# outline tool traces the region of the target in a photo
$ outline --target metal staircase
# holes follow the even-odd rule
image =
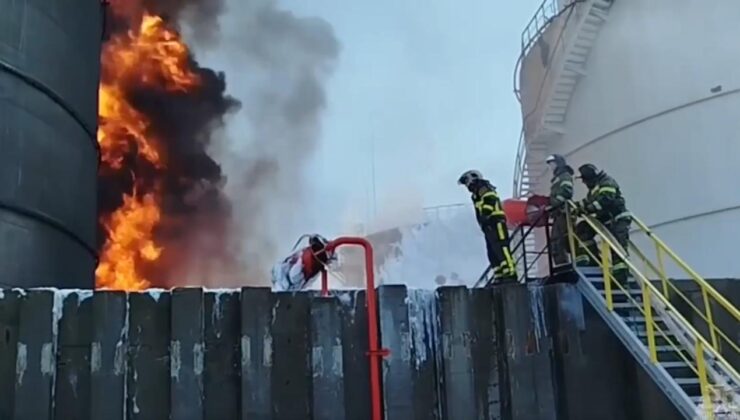
[[[544,32],[555,19],[562,16],[564,24],[557,38],[558,41],[550,55],[553,61],[547,69],[545,77],[550,82],[542,84],[543,88],[548,85],[547,91],[538,93],[544,102],[538,102],[533,110],[525,117],[524,126],[530,116],[538,119],[532,133],[521,134],[515,168],[514,191],[518,197],[528,196],[536,191],[546,173],[545,157],[550,149],[549,144],[566,131],[564,127],[568,106],[580,78],[586,76],[586,62],[602,26],[607,20],[612,0],[575,0],[561,7],[557,6],[558,0],[544,0],[522,35],[522,52],[515,71],[517,74],[522,61]],[[520,100],[519,87],[515,85],[515,91]],[[515,73],[515,84],[519,79]]]
[[[648,336],[646,319],[622,290],[614,294],[613,312],[607,310],[604,278],[600,269],[586,269],[582,268],[577,271],[583,280],[577,285],[584,296],[606,321],[632,355],[641,365],[686,418],[695,418],[697,406],[701,401],[700,381],[697,374],[692,371],[689,364],[682,359],[690,356],[669,344],[668,339],[674,339],[673,334],[667,333],[668,338],[656,337],[657,366],[650,363],[648,348]],[[628,289],[632,298],[639,302],[642,291],[636,286]],[[653,317],[653,321],[662,329],[667,329],[660,315]]]
[[[639,271],[634,262],[627,258],[627,253],[598,221],[586,216],[584,220],[595,230],[601,245],[601,256],[590,255],[593,261],[600,261],[598,268],[577,267],[575,271],[580,278],[577,287],[619,338],[632,355],[686,419],[740,419],[740,373],[725,359],[729,355],[740,356],[740,348],[732,337],[740,327],[740,312],[679,258],[651,231],[638,219],[634,219],[637,226],[655,243],[658,263],[654,263],[632,243],[630,257],[645,262],[646,271]],[[686,271],[688,277],[698,284],[704,299],[704,309],[699,309],[666,275],[664,267],[665,256]],[[671,297],[684,299],[707,325],[708,333],[701,334],[671,303]],[[624,259],[630,268],[630,280],[620,282],[611,274],[610,260],[613,253]],[[733,323],[728,335],[714,323],[713,318],[718,310],[726,311]],[[571,254],[582,244],[574,234],[570,225]]]

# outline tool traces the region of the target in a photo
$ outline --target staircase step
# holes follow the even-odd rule
[[[664,330],[665,336],[656,330],[655,333],[656,346],[659,345],[664,345],[671,346],[671,342],[680,348],[682,347],[674,335]],[[638,330],[637,335],[643,344],[647,347],[648,345],[648,338],[646,330]]]
[[[667,345],[659,345],[661,346],[656,346],[656,351],[661,352],[676,352],[676,350],[673,346]],[[687,352],[687,350],[685,349],[680,349],[681,352]]]
[[[597,34],[596,34],[592,32],[588,32],[580,31],[576,36],[577,39],[587,41],[593,42],[598,38]]]
[[[595,7],[603,10],[604,11],[608,10],[611,6],[612,6],[613,2],[612,0],[595,0],[593,3],[593,7]]]
[[[687,367],[689,367],[687,363],[683,361],[672,361],[668,362],[660,362],[659,364],[666,369],[689,368]]]
[[[642,291],[637,289],[628,289],[629,294],[633,296],[634,297],[641,297],[642,293]],[[617,290],[612,289],[612,295],[615,296],[625,296],[626,292],[621,289],[615,289]],[[607,294],[605,289],[599,289],[599,293],[603,296]]]
[[[700,394],[700,382],[698,378],[694,377],[682,377],[680,378],[674,378],[674,381],[688,394]]]
[[[587,21],[592,17],[598,20],[600,24],[607,21],[608,19],[608,15],[605,11],[601,10],[598,8],[592,8],[589,12],[588,16],[585,21]]]

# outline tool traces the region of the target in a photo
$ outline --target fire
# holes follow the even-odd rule
[[[139,197],[135,194],[130,196],[124,196],[124,205],[103,221],[108,235],[108,240],[104,246],[101,260],[96,271],[97,280],[97,287],[102,288],[129,290],[139,290],[147,288],[151,285],[150,281],[142,276],[138,269],[141,263],[157,261],[163,249],[156,245],[152,238],[153,230],[160,220],[160,213],[159,204],[153,194],[149,194]]]
[[[146,162],[158,171],[166,169],[166,157],[158,145],[162,143],[150,132],[151,121],[136,109],[127,95],[132,89],[142,90],[151,89],[172,92],[186,92],[197,87],[200,82],[199,77],[190,70],[190,53],[178,33],[168,28],[161,17],[144,14],[136,29],[112,37],[103,47],[101,60],[102,72],[99,94],[99,127],[97,136],[101,151],[101,170],[120,172],[132,170],[124,166],[133,155],[136,160]],[[149,287],[152,283],[142,273],[143,266],[158,261],[163,249],[155,240],[154,233],[161,217],[161,197],[156,187],[138,195],[135,186],[132,194],[123,196],[123,204],[111,214],[101,216],[101,222],[107,234],[96,273],[98,287],[126,290],[138,290]]]

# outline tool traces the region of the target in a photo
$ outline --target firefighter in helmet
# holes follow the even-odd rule
[[[502,209],[501,202],[493,185],[487,180],[483,178],[480,172],[473,170],[469,170],[462,174],[458,180],[459,185],[464,185],[471,193],[471,198],[474,204],[477,220],[484,234],[488,259],[493,270],[495,282],[515,282],[517,278],[515,265],[510,248],[510,240],[505,215]]]
[[[553,258],[553,265],[559,266],[569,263],[568,259],[567,222],[565,207],[568,201],[572,199],[573,195],[573,177],[574,171],[567,163],[564,157],[557,154],[549,156],[545,161],[552,170],[553,176],[551,180],[550,198],[548,210],[552,219],[551,247]]]
[[[626,202],[616,181],[602,170],[591,164],[584,164],[578,168],[580,178],[588,189],[587,197],[578,203],[575,210],[576,214],[587,214],[593,216],[604,225],[627,253],[629,241],[629,233],[632,220],[632,216],[626,207]],[[595,239],[595,232],[586,222],[582,221],[576,226],[576,234],[595,257],[600,255]],[[613,252],[612,257],[612,269],[615,279],[621,282],[627,279],[629,268],[621,258]],[[576,261],[578,265],[596,265],[589,254],[580,247]]]

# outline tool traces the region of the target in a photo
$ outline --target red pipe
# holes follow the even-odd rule
[[[321,274],[321,296],[326,297],[328,296],[328,276],[326,268],[323,268]]]
[[[354,245],[363,247],[365,254],[366,286],[366,302],[368,321],[369,350],[367,354],[370,358],[370,386],[371,396],[372,420],[382,420],[381,380],[380,375],[380,363],[383,357],[389,354],[388,349],[379,349],[379,343],[377,319],[377,300],[374,275],[374,259],[372,246],[366,239],[355,237],[340,237],[328,243],[326,247],[328,252],[332,252],[338,247],[344,245]],[[322,294],[324,291],[324,280],[327,274],[322,274]]]

